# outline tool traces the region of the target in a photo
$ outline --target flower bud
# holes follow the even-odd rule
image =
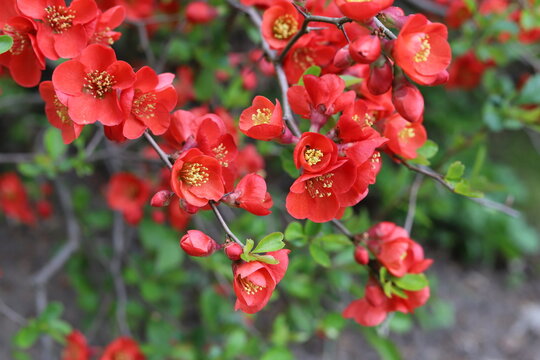
[[[357,246],[354,253],[354,257],[356,262],[361,265],[367,265],[369,261],[369,256],[368,252],[366,248],[362,246]]]
[[[230,242],[226,244],[224,249],[225,253],[230,260],[235,261],[240,260],[240,256],[243,252],[243,251],[242,247],[238,244],[234,242]]]
[[[219,246],[213,239],[202,232],[198,230],[190,230],[180,239],[180,246],[188,255],[193,256],[202,257],[211,255]]]
[[[405,119],[410,122],[421,121],[424,109],[424,99],[419,89],[408,81],[403,75],[401,75],[395,79],[392,93],[392,102],[397,112]]]
[[[185,14],[188,21],[193,24],[202,24],[207,23],[213,20],[218,14],[217,10],[213,7],[204,1],[195,1],[188,4],[186,8],[186,12]]]
[[[151,206],[154,207],[161,207],[168,206],[172,197],[174,194],[173,192],[165,190],[162,190],[155,193],[150,202]]]
[[[392,6],[381,11],[380,13],[383,23],[392,27],[399,29],[401,29],[407,20],[408,17],[406,16],[401,8]]]
[[[350,55],[354,61],[359,63],[366,64],[372,63],[374,61],[378,58],[381,52],[381,43],[379,37],[369,34],[368,34],[358,36],[356,40],[350,44],[349,49]]]
[[[367,83],[368,90],[375,95],[381,95],[389,91],[392,85],[393,75],[392,66],[387,58],[382,55],[379,59],[370,66],[370,71]],[[383,64],[379,64],[380,61]]]
[[[353,64],[354,64],[354,61],[351,56],[349,49],[349,45],[347,45],[337,51],[334,57],[333,61],[333,65],[338,68],[344,68],[348,67]]]

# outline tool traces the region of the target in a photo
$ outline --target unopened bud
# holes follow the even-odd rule
[[[240,256],[243,252],[243,251],[242,247],[238,244],[234,242],[229,242],[231,243],[226,244],[224,249],[225,253],[230,260],[235,261],[239,260]]]
[[[181,238],[180,243],[181,248],[190,256],[203,257],[211,255],[220,246],[212,238],[202,232],[198,230],[190,230]]]
[[[355,41],[350,44],[349,48],[349,52],[353,60],[356,62],[364,64],[369,64],[376,60],[379,56],[381,52],[381,43],[379,37],[374,35],[368,34],[360,35]]]
[[[367,265],[369,261],[369,254],[366,248],[362,246],[357,246],[354,253],[354,257],[356,262],[361,265]]]
[[[403,75],[400,75],[395,78],[393,86],[392,99],[393,104],[397,112],[406,120],[412,122],[420,121],[422,119],[424,108],[424,99],[419,89],[408,81]]]
[[[353,64],[354,64],[354,60],[353,60],[349,51],[349,45],[347,45],[337,51],[334,57],[333,64],[335,66],[339,68],[344,68],[348,67]]]
[[[173,192],[166,190],[162,190],[155,193],[150,202],[151,206],[156,207],[161,207],[168,206],[172,197],[174,194]]]
[[[195,24],[202,24],[207,23],[213,20],[218,14],[217,10],[213,7],[204,1],[195,1],[188,4],[186,8],[186,12],[185,15],[188,22]]]
[[[377,61],[372,64],[371,63],[369,76],[367,82],[367,87],[370,92],[375,95],[381,95],[389,91],[392,85],[393,79],[393,73],[392,66],[389,61],[385,56],[381,56]]]

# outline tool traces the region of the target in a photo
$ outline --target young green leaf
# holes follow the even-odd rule
[[[424,288],[429,285],[427,278],[424,274],[407,274],[400,278],[393,278],[393,282],[400,288],[404,290],[413,291],[418,291]]]
[[[284,235],[280,232],[275,232],[266,236],[260,240],[256,247],[251,253],[263,253],[275,251],[282,249],[286,245],[283,241]]]
[[[7,35],[0,35],[0,54],[4,53],[10,50],[13,44],[13,38]]]
[[[465,166],[459,161],[455,161],[457,162],[452,163],[449,168],[445,176],[445,179],[449,181],[456,181],[454,182],[460,181],[463,175],[465,170]]]
[[[315,243],[311,243],[309,247],[309,250],[311,255],[316,262],[325,267],[329,267],[331,266],[331,262],[330,258],[323,248],[319,245]]]
[[[303,79],[305,75],[309,75],[320,76],[322,69],[318,66],[314,65],[306,69],[300,78],[298,84],[296,85],[304,86],[304,81]]]

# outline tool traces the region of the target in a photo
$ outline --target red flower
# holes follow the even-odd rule
[[[229,195],[226,200],[229,203],[244,209],[258,216],[264,216],[271,213],[270,208],[272,207],[273,203],[271,196],[267,191],[267,186],[265,180],[261,176],[254,173],[251,173],[242,178],[235,188],[234,192]]]
[[[293,5],[288,1],[278,0],[264,12],[262,24],[262,35],[272,49],[280,50],[284,48],[292,37],[299,31],[303,21],[302,17]]]
[[[390,117],[385,122],[383,136],[389,139],[387,143],[388,149],[393,153],[407,159],[413,159],[417,157],[417,151],[427,140],[427,134],[421,122],[417,122],[411,123],[396,113]]]
[[[83,334],[77,330],[73,330],[66,338],[66,345],[63,351],[61,360],[90,360],[91,351],[89,347]]]
[[[123,90],[132,86],[136,78],[132,68],[129,64],[123,61],[117,61],[114,49],[98,44],[93,44],[84,49],[79,58],[62,63],[54,71],[52,79],[55,90],[67,95],[68,112],[73,121],[81,125],[93,123],[98,120],[105,125],[110,126],[119,124],[124,119],[124,115],[120,107],[117,95],[117,90]]]
[[[372,113],[374,111],[368,110],[368,103],[362,99],[355,100],[354,106],[349,107],[340,117],[336,126],[337,135],[344,143],[359,141],[380,136],[373,126],[376,120]]]
[[[39,89],[41,96],[45,102],[45,110],[49,123],[53,126],[61,130],[64,144],[69,144],[78,138],[84,126],[73,122],[68,113],[68,109],[59,98],[54,90],[53,85],[51,81],[45,81],[40,84]],[[64,102],[68,101],[64,98]]]
[[[310,67],[316,65],[322,67],[324,67],[332,63],[336,51],[335,51],[334,47],[326,45],[326,42],[322,43],[317,41],[314,34],[309,33],[301,37],[306,39],[306,43],[300,42],[295,43],[295,44],[287,54],[284,60],[284,68],[289,84],[293,84],[297,82],[304,72]]]
[[[189,22],[195,24],[203,24],[211,21],[217,17],[218,13],[216,9],[204,1],[193,1],[187,5],[186,10],[186,17]]]
[[[92,36],[90,37],[89,42],[91,44],[95,43],[105,45],[111,45],[121,37],[122,33],[113,30],[122,24],[126,16],[126,9],[122,6],[115,6],[102,13],[100,12],[97,17],[96,27]]]
[[[179,231],[183,231],[187,226],[191,218],[191,214],[184,210],[180,205],[179,197],[174,196],[171,202],[167,209],[167,213],[169,217],[169,222],[173,228]]]
[[[239,176],[246,175],[249,173],[262,173],[265,166],[264,158],[258,153],[256,147],[252,144],[247,144],[244,148],[239,151],[236,159],[235,163]]]
[[[342,160],[337,162],[331,167],[326,169],[326,172],[321,174],[314,174],[308,173],[300,176],[292,185],[289,193],[286,199],[286,207],[290,215],[298,219],[308,219],[315,222],[326,222],[338,217],[341,212],[342,205],[340,204],[339,195],[343,194],[350,190],[356,179],[356,168],[351,160]]]
[[[320,77],[309,75],[304,75],[304,86],[293,86],[287,91],[287,96],[293,111],[305,118],[311,120],[312,126],[318,129],[326,123],[328,117],[342,110],[347,106],[352,104],[355,96],[353,91],[343,93],[345,86],[345,81],[335,74],[327,74]]]
[[[0,55],[0,64],[6,66],[9,70],[11,76],[16,83],[25,87],[32,87],[38,85],[41,78],[41,72],[45,67],[45,62],[44,57],[37,44],[35,24],[30,20],[21,16],[15,16],[5,23],[2,30],[5,35],[9,35],[13,40],[13,44],[10,50]]]
[[[64,0],[17,0],[18,7],[23,14],[31,18],[41,20],[38,27],[37,40],[40,48],[47,58],[54,60],[60,58],[72,58],[78,56],[86,46],[94,25],[93,21],[96,17],[98,13],[98,9],[94,0],[75,0],[66,8]]]
[[[346,16],[351,18],[357,21],[365,21],[373,17],[378,13],[383,10],[389,7],[393,4],[393,0],[335,0],[336,5],[338,6],[340,11]]]
[[[248,136],[259,140],[268,141],[281,136],[285,130],[285,126],[282,115],[282,109],[279,100],[276,100],[276,105],[266,98],[262,96],[257,96],[253,99],[252,106],[244,110],[240,116],[239,127],[241,132]]]
[[[353,318],[358,323],[364,326],[375,326],[383,322],[387,315],[388,311],[387,307],[388,305],[388,300],[376,280],[370,277],[365,290],[365,296],[358,300],[351,302],[343,312],[343,317],[348,318]]]
[[[139,348],[138,344],[130,338],[126,337],[120,337],[108,345],[103,354],[100,358],[100,360],[116,360],[120,359],[125,360],[146,360],[144,355]]]
[[[146,183],[134,175],[129,173],[117,173],[111,177],[107,191],[107,202],[112,209],[122,212],[126,221],[131,224],[137,225],[143,216],[143,208],[150,194],[148,186]]]
[[[235,160],[237,153],[237,147],[233,136],[229,133],[223,120],[218,116],[214,114],[208,114],[203,116],[197,131],[196,141],[199,148],[202,152],[217,159],[221,165],[225,168],[224,171],[226,171],[231,161]]]
[[[331,167],[336,163],[338,155],[337,146],[332,140],[325,136],[318,133],[310,132],[305,132],[302,135],[294,150],[293,156],[296,168],[302,168],[305,172],[312,173],[323,173],[327,168]]]
[[[379,56],[381,52],[381,43],[379,37],[375,35],[371,35],[367,29],[365,34],[361,34],[350,44],[349,48],[349,52],[353,60],[358,63],[369,64],[375,61]]]
[[[183,153],[175,162],[172,170],[171,181],[171,186],[174,191],[180,198],[185,200],[189,205],[200,207],[207,205],[209,200],[219,201],[224,193],[224,187],[220,162],[216,158],[205,155],[198,149],[193,148]]]
[[[0,208],[7,216],[29,225],[33,225],[36,220],[34,214],[32,213],[25,188],[18,175],[13,172],[0,175]]]
[[[266,305],[270,298],[274,289],[284,276],[288,266],[288,255],[291,250],[285,249],[267,253],[275,258],[280,263],[273,265],[257,261],[247,262],[233,263],[233,287],[237,296],[237,300],[235,306],[235,310],[239,309],[244,312],[252,314],[258,312]]]
[[[170,73],[165,73],[157,75],[154,70],[147,66],[143,66],[136,74],[136,80],[132,88],[122,91],[120,100],[123,110],[127,114],[123,129],[124,136],[129,139],[135,139],[141,136],[148,127],[155,135],[161,135],[169,128],[170,122],[170,113],[176,105],[177,97],[176,91],[172,85],[174,74]]]
[[[211,255],[213,252],[219,248],[219,244],[214,240],[210,237],[204,233],[198,230],[190,230],[181,238],[180,243],[181,248],[190,256],[203,257]]]
[[[392,102],[396,110],[402,117],[411,122],[422,121],[424,109],[424,99],[419,89],[411,83],[402,75],[395,77],[392,92]]]
[[[431,23],[424,15],[418,14],[410,16],[400,32],[393,48],[393,55],[397,65],[401,67],[412,80],[422,85],[433,85],[440,84],[447,75],[445,72],[451,61],[451,49],[447,40],[448,32],[445,25],[438,23]]]
[[[483,74],[487,68],[493,66],[493,61],[485,62],[478,59],[473,51],[471,50],[461,56],[454,59],[449,69],[450,76],[448,82],[444,85],[448,88],[454,88],[473,89],[479,85]]]

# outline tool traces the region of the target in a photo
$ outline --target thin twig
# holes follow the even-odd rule
[[[2,314],[13,322],[17,324],[22,326],[26,323],[26,319],[21,315],[9,306],[0,298],[0,313]]]
[[[393,40],[397,39],[397,36],[384,25],[377,17],[373,17],[373,21],[380,30],[389,38]]]
[[[169,157],[161,148],[147,131],[146,132],[145,130],[144,135],[146,139],[158,154],[163,162],[167,165],[168,168],[172,169],[173,166],[169,158]]]
[[[345,226],[341,221],[337,219],[333,219],[332,221],[331,219],[332,224],[352,241],[354,241],[354,236]]]
[[[409,234],[411,234],[413,224],[416,211],[417,198],[419,190],[421,186],[423,181],[424,175],[418,173],[415,178],[414,182],[411,186],[408,206],[408,210],[405,222],[404,227]]]
[[[437,173],[428,167],[419,165],[420,166],[413,165],[405,161],[401,161],[402,164],[410,170],[427,176],[433,179],[442,185],[446,188],[453,193],[461,195],[455,191],[454,186],[445,180],[442,175]],[[520,217],[521,213],[517,210],[504,204],[499,203],[485,198],[481,198],[467,197],[466,198],[472,201],[480,204],[484,206],[498,211],[504,213],[509,216],[516,217]]]
[[[217,218],[222,227],[226,233],[228,237],[237,243],[241,246],[244,247],[244,245],[235,235],[230,229],[227,224],[223,217],[223,216],[217,207],[215,203],[216,202],[210,201],[209,203]]]
[[[151,48],[148,32],[146,28],[146,24],[144,22],[131,20],[127,20],[124,22],[134,25],[137,29],[140,41],[141,46],[145,54],[146,59],[148,64],[154,69],[156,63],[156,59],[154,54]]]
[[[291,131],[296,137],[300,137],[301,133],[297,125],[293,114],[287,97],[287,93],[289,88],[287,79],[283,68],[281,64],[276,63],[275,68],[282,94],[282,104],[284,115],[284,119]]]

